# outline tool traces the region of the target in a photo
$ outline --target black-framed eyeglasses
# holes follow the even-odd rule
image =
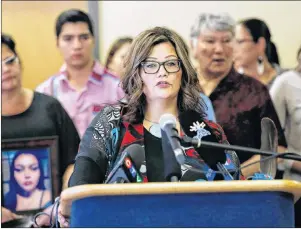
[[[3,64],[7,65],[11,65],[19,61],[18,57],[15,55],[13,56],[12,56],[2,61],[2,65],[5,65]]]
[[[167,73],[175,73],[179,71],[181,66],[180,67],[181,60],[179,59],[175,59],[173,60],[168,60],[163,62],[151,61],[147,61],[141,62],[141,65],[143,69],[146,74],[156,74],[159,70],[162,64]]]

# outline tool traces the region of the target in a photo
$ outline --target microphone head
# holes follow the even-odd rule
[[[268,151],[277,152],[278,142],[278,134],[277,129],[274,123],[270,118],[264,117],[261,121],[261,145],[260,149],[263,150]],[[260,163],[260,170],[261,172],[270,176],[273,178],[275,178],[277,170],[277,158],[272,159],[261,162]],[[267,157],[261,155],[261,159],[263,159]]]
[[[167,124],[174,124],[172,125],[176,126],[176,123],[177,121],[175,116],[169,113],[164,113],[166,114],[161,115],[159,120],[159,124],[161,129],[164,129]]]
[[[131,144],[131,145],[125,148],[124,152],[127,152],[129,154],[133,161],[137,169],[140,170],[141,165],[142,165],[145,160],[145,151],[143,147],[141,145],[137,144]]]
[[[140,171],[145,160],[145,152],[143,147],[137,144],[133,144],[128,146],[123,150],[123,151],[119,159],[115,164],[113,168],[110,172],[107,178],[105,183],[119,183],[138,182],[142,182],[142,178],[140,172]]]

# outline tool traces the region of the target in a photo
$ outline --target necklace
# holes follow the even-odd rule
[[[149,122],[152,123],[152,124],[149,129],[149,132],[153,135],[159,138],[161,138],[161,130],[160,126],[158,122],[154,122],[149,120],[145,118],[144,119],[144,120]]]
[[[151,123],[158,124],[160,123],[158,122],[154,122],[145,118],[143,119]]]

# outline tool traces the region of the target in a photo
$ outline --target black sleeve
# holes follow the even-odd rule
[[[262,93],[261,98],[263,99],[262,104],[262,105],[260,108],[260,120],[265,117],[271,118],[270,119],[274,122],[278,132],[278,145],[282,146],[287,147],[287,144],[284,133],[282,128],[277,114],[267,88],[265,86],[262,90]]]
[[[59,139],[58,147],[59,147],[60,175],[62,177],[66,169],[69,165],[74,163],[78,150],[80,141],[80,138],[72,120],[62,106],[57,100],[56,102],[52,108],[56,118],[57,127]]]
[[[73,186],[81,184],[99,183],[103,183],[105,179],[105,175],[108,167],[107,144],[111,137],[110,136],[111,125],[107,122],[107,113],[104,111],[100,111],[92,121],[89,126],[86,130],[81,140],[78,153],[76,157],[75,167],[72,175],[68,185]]]
[[[87,157],[81,156],[83,157],[78,157],[75,163],[74,170],[69,180],[68,186],[70,187],[85,184],[97,184],[102,183],[106,171],[102,168],[99,167],[93,160],[88,157]]]

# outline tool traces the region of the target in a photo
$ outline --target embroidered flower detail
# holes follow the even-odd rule
[[[195,136],[199,139],[202,139],[202,137],[207,136],[212,134],[209,132],[209,131],[202,128],[201,128],[197,130],[197,136]]]
[[[192,127],[191,125],[190,127],[190,131],[198,131],[198,129],[203,129],[205,127],[205,123],[201,122],[203,123],[199,123],[198,121],[196,122],[194,122]]]
[[[197,135],[195,137],[199,139],[200,139],[205,136],[210,135],[212,134],[207,130],[203,128],[207,125],[204,122],[200,123],[197,121],[198,122],[194,122],[192,127],[191,125],[190,127],[190,131],[196,131],[197,133]]]

